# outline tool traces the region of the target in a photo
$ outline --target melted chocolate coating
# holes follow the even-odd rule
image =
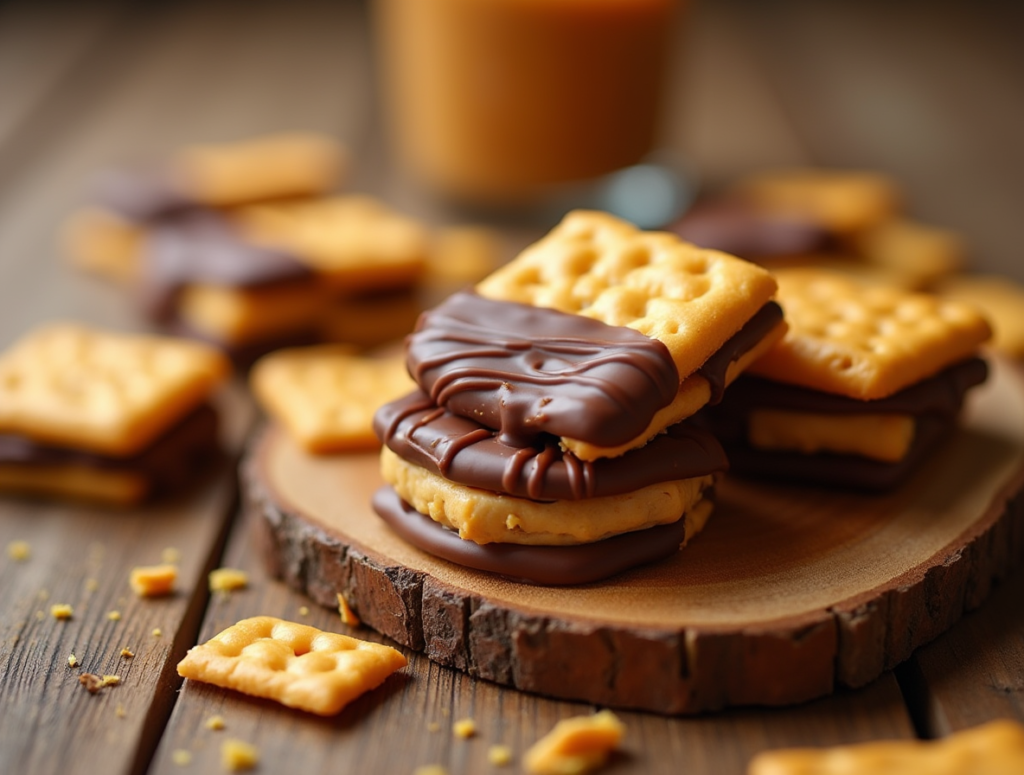
[[[685,520],[619,535],[598,542],[569,546],[536,546],[491,543],[483,545],[459,538],[457,534],[412,509],[389,487],[384,486],[374,494],[372,504],[375,511],[402,539],[422,550],[459,565],[501,575],[516,581],[537,585],[568,586],[600,581],[630,568],[664,559],[676,554],[685,537]]]
[[[573,500],[626,493],[660,482],[682,480],[726,470],[728,464],[721,446],[712,434],[679,422],[644,446],[616,458],[587,462],[561,449],[555,437],[539,437],[532,446],[513,447],[503,443],[495,432],[467,418],[460,417],[434,405],[425,393],[415,391],[380,408],[374,417],[374,428],[379,438],[401,458],[459,484],[536,500]]]
[[[679,376],[665,344],[628,328],[609,325],[577,315],[522,304],[490,300],[461,291],[421,316],[417,329],[406,341],[409,372],[434,403],[499,431],[505,444],[528,445],[541,433],[576,438],[603,446],[623,444],[643,432],[656,410],[669,404],[678,392]]]
[[[699,202],[668,228],[685,240],[702,247],[719,250],[753,261],[797,255],[822,251],[832,247],[833,237],[824,226],[809,219],[792,214],[783,214],[766,211],[741,200],[723,199]]]
[[[983,359],[973,358],[954,365],[933,376],[884,399],[863,401],[753,377],[743,377],[735,382],[720,405],[703,411],[693,418],[694,422],[718,435],[726,449],[731,471],[743,475],[875,491],[891,490],[903,482],[953,429],[967,390],[987,379],[988,367]],[[747,415],[760,407],[824,414],[899,414],[915,416],[915,436],[910,449],[901,461],[889,463],[854,455],[821,452],[810,455],[794,451],[761,449],[750,446],[747,437]]]
[[[783,318],[783,311],[776,302],[770,301],[765,304],[752,318],[717,351],[710,356],[697,372],[708,381],[711,389],[710,406],[721,402],[725,389],[725,381],[729,365],[755,347]]]
[[[131,220],[144,221],[197,204],[184,194],[168,166],[156,163],[140,163],[105,170],[94,178],[91,188],[93,196],[99,205]]]
[[[154,320],[165,321],[173,314],[178,293],[184,285],[196,283],[237,287],[251,287],[275,283],[307,281],[312,275],[311,270],[284,251],[258,246],[246,241],[225,217],[213,210],[188,209],[165,216],[152,224],[145,243],[140,293],[144,309]]]
[[[64,447],[40,444],[24,436],[13,434],[0,434],[0,463],[27,466],[53,466],[76,465],[137,474],[149,480],[151,492],[170,492],[186,485],[222,456],[218,440],[218,414],[212,406],[203,404],[169,429],[146,448],[133,456],[120,458]]]

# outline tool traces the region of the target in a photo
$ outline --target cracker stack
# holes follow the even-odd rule
[[[953,428],[967,390],[985,380],[988,368],[976,354],[991,333],[985,320],[969,305],[888,287],[869,287],[821,269],[778,270],[779,300],[786,312],[789,332],[733,386],[724,402],[702,414],[702,423],[718,434],[727,448],[733,472],[874,490],[886,490],[900,485]]]
[[[370,197],[332,194],[347,163],[345,151],[332,139],[306,132],[268,136],[242,142],[185,148],[158,164],[110,171],[98,180],[94,194],[96,205],[76,213],[65,229],[65,247],[76,264],[129,284],[145,315],[172,331],[211,342],[230,354],[237,363],[247,365],[261,354],[285,345],[338,340],[368,347],[407,334],[420,310],[414,287],[423,272],[429,245],[427,230],[417,221],[400,215]]]
[[[719,396],[727,384],[784,334],[781,311],[771,300],[776,284],[766,271],[725,254],[697,249],[666,233],[643,232],[606,214],[584,211],[572,213],[546,237],[479,284],[474,293],[458,293],[424,316],[407,344],[407,364],[419,390],[378,410],[374,425],[384,444],[381,470],[388,485],[376,494],[373,507],[405,539],[425,550],[461,564],[536,583],[571,584],[596,580],[633,566],[671,555],[702,528],[710,513],[714,478],[727,464],[715,439],[682,421]]]
[[[175,491],[203,472],[218,454],[217,414],[208,402],[210,392],[228,373],[228,364],[219,352],[199,343],[159,337],[114,333],[72,324],[54,324],[29,334],[0,356],[0,490],[91,500],[108,504],[130,505],[152,495]]]

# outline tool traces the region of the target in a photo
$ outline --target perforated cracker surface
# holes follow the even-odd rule
[[[997,720],[976,728],[959,732],[944,739],[933,741],[887,741],[819,749],[796,749],[771,751],[760,754],[751,761],[748,771],[749,775],[845,775],[849,773],[871,773],[875,775],[959,775],[963,773],[984,773],[988,775],[1010,775],[1024,771],[1024,727],[1013,721]]]
[[[665,232],[645,232],[604,212],[578,211],[569,214],[552,232],[477,285],[477,292],[488,298],[530,304],[594,318],[609,325],[626,326],[665,343],[683,379],[697,369],[773,296],[776,281],[762,268],[723,253],[697,248]]]
[[[177,667],[179,675],[251,695],[275,700],[287,706],[326,716],[338,713],[353,699],[378,686],[391,674],[407,664],[406,658],[393,648],[267,616],[241,620],[204,643],[191,649]]]
[[[207,397],[213,387],[225,377],[230,369],[225,357],[211,347],[195,342],[164,337],[109,332],[74,324],[54,324],[30,333],[0,357],[0,432],[19,433],[41,442],[84,449],[116,457],[137,453]]]
[[[379,406],[408,392],[415,385],[406,372],[404,358],[398,354],[385,358],[372,358],[354,355],[350,349],[335,344],[277,351],[261,359],[252,370],[251,381],[254,392],[266,411],[284,425],[295,440],[311,453],[325,453],[377,447],[379,443],[372,429],[373,415]]]
[[[891,287],[869,287],[817,269],[789,269],[776,272],[779,285],[778,298],[790,327],[783,340],[750,367],[749,372],[779,381],[865,400],[886,397],[974,354],[991,333],[984,318],[971,306],[924,294],[911,293]]]

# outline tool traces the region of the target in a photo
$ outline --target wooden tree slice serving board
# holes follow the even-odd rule
[[[991,379],[970,396],[960,430],[900,491],[880,497],[727,479],[718,488],[718,505],[704,532],[674,558],[586,586],[553,588],[525,585],[457,566],[419,551],[393,535],[368,505],[380,481],[376,454],[313,458],[300,450],[273,425],[253,444],[243,469],[246,503],[264,536],[271,571],[324,605],[334,606],[340,592],[366,624],[439,662],[505,685],[560,698],[674,714],[691,713],[743,704],[789,704],[828,694],[840,685],[859,687],[900,662],[984,600],[992,584],[1024,556],[1024,384],[1016,366],[994,357]]]

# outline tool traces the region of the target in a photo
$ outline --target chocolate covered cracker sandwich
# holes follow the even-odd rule
[[[202,473],[219,455],[217,414],[208,400],[213,389],[226,377],[230,367],[218,351],[195,342],[159,337],[108,332],[73,324],[53,324],[29,334],[0,356],[0,490],[89,500],[107,504],[130,505],[154,495],[175,491]]]
[[[870,490],[888,490],[900,484],[952,429],[968,389],[986,380],[987,368],[977,351],[990,335],[989,325],[971,306],[888,287],[868,287],[819,269],[778,270],[779,300],[785,309],[790,331],[733,386],[721,404],[701,414],[701,424],[715,432],[725,445],[734,472]]]
[[[408,542],[453,562],[535,583],[572,584],[598,580],[636,565],[671,556],[703,527],[711,511],[714,479],[728,465],[714,437],[682,421],[720,396],[726,385],[785,332],[780,309],[772,300],[776,283],[766,271],[725,254],[697,249],[666,233],[643,232],[604,213],[572,212],[550,234],[468,292],[458,293],[424,315],[407,342],[407,366],[419,389],[377,411],[374,425],[383,442],[382,472],[387,485],[375,495],[374,509]]]

